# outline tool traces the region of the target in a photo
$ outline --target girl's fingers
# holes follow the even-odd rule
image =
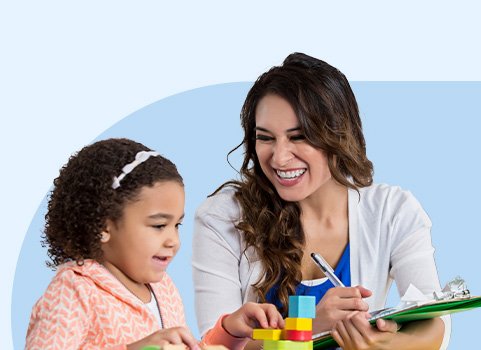
[[[266,313],[269,325],[267,325],[271,328],[284,328],[284,319],[283,319],[281,314],[280,314],[275,306],[271,304],[261,304]]]

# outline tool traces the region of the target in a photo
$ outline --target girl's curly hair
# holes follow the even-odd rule
[[[286,202],[280,198],[274,187],[263,173],[255,151],[255,114],[258,103],[265,96],[271,94],[279,96],[288,101],[298,117],[300,128],[306,139],[312,146],[326,153],[331,174],[337,182],[347,187],[356,189],[360,187],[368,186],[372,183],[373,165],[366,156],[366,149],[357,102],[346,77],[338,70],[325,62],[301,53],[293,53],[285,59],[282,66],[274,67],[260,76],[249,91],[241,112],[241,122],[244,132],[243,142],[231,152],[243,145],[245,150],[243,164],[240,170],[241,181],[230,181],[221,186],[232,185],[236,188],[236,197],[242,208],[242,216],[237,228],[243,232],[247,247],[254,247],[263,264],[264,273],[254,286],[259,299],[265,303],[265,294],[278,283],[277,295],[283,306],[281,311],[287,311],[288,296],[294,294],[296,286],[301,282],[301,261],[304,253],[305,237],[300,219],[301,210],[297,202]]]
[[[163,156],[155,156],[140,164],[122,180],[120,187],[112,189],[113,178],[120,175],[124,166],[132,162],[139,151],[151,151],[146,146],[128,139],[120,138],[100,141],[85,147],[70,158],[67,164],[63,166],[58,177],[54,181],[54,186],[49,198],[44,233],[42,239],[42,245],[48,247],[48,255],[51,261],[46,265],[54,269],[60,264],[70,261],[76,261],[79,265],[86,259],[92,259],[101,260],[102,254],[100,241],[101,233],[105,228],[107,219],[115,221],[121,218],[125,204],[135,200],[143,186],[151,186],[160,181],[175,181],[183,185],[183,181],[174,164]]]

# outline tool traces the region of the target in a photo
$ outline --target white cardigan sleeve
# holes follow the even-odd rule
[[[220,193],[206,200],[196,211],[194,228],[192,265],[195,294],[195,307],[199,329],[202,336],[215,325],[221,315],[231,313],[242,306],[243,300],[239,272],[240,260],[242,252],[239,234],[235,227],[235,223],[239,218],[239,209],[230,194]]]
[[[392,225],[394,239],[391,254],[391,264],[390,275],[395,281],[400,296],[404,295],[405,292],[411,283],[423,293],[432,297],[432,292],[441,290],[434,258],[434,250],[431,239],[431,221],[417,200],[408,192],[404,192],[404,199],[397,208]],[[441,349],[446,349],[449,342],[451,327],[451,320],[449,316],[444,316],[442,319],[445,325],[445,332]]]

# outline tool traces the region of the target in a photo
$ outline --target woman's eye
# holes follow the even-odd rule
[[[263,141],[271,141],[273,138],[269,136],[265,135],[258,134],[260,135],[256,135],[256,140]]]
[[[153,228],[157,229],[161,229],[165,228],[166,225],[165,224],[162,224],[158,225],[152,225]]]
[[[307,139],[305,137],[305,135],[301,134],[297,135],[295,135],[291,136],[291,140],[294,141],[298,141]]]
[[[182,223],[178,223],[175,225],[176,229],[179,229],[180,226],[182,226]]]

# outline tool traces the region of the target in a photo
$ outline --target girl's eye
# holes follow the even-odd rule
[[[299,135],[295,135],[291,136],[291,140],[294,141],[298,141],[305,140],[305,135],[301,134],[297,134]]]
[[[180,226],[182,226],[182,223],[178,223],[175,225],[176,229],[179,229]]]
[[[256,136],[256,140],[263,141],[269,141],[273,140],[273,138],[269,136],[260,134],[259,134],[257,135]]]
[[[153,225],[152,227],[156,229],[161,229],[165,228],[166,225],[165,224],[162,224],[158,225]]]

